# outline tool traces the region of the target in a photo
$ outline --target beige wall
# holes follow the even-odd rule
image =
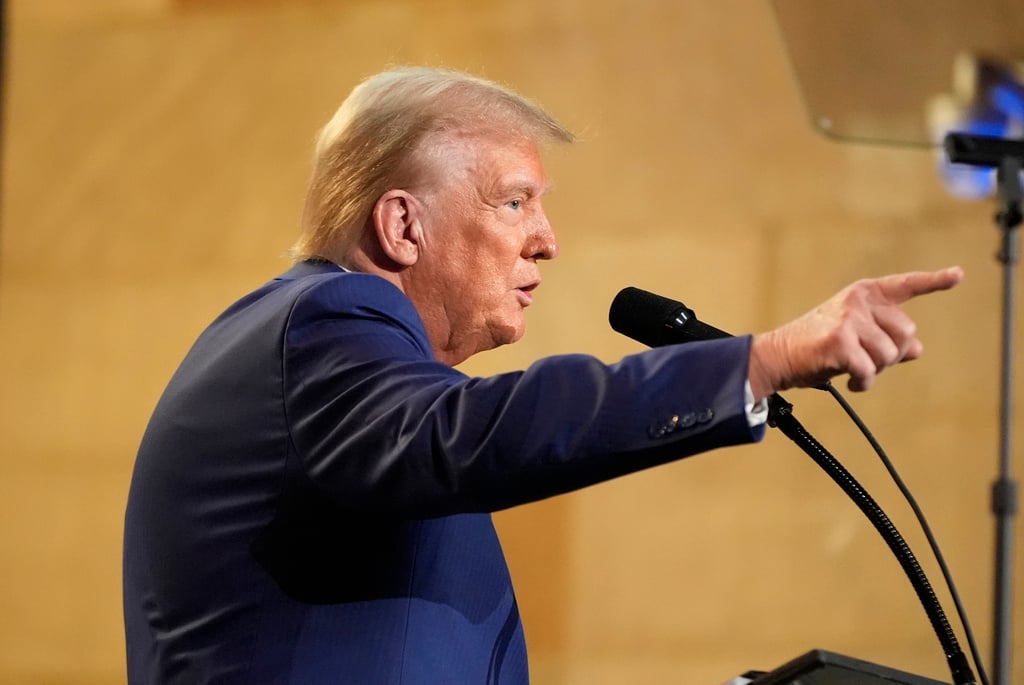
[[[636,285],[682,298],[706,318],[735,332],[760,330],[799,314],[855,277],[962,263],[969,277],[957,292],[911,305],[928,349],[922,361],[886,372],[871,394],[850,397],[885,445],[932,521],[988,657],[992,526],[986,495],[995,471],[998,288],[990,204],[951,201],[938,186],[928,152],[836,145],[810,131],[767,4],[758,0],[367,0],[363,2],[14,1],[7,72],[0,266],[0,541],[0,683],[115,683],[124,680],[120,592],[121,517],[135,448],[158,393],[196,334],[231,300],[283,269],[300,208],[312,135],[357,79],[390,64],[416,62],[468,69],[505,82],[539,100],[581,134],[582,142],[548,162],[557,187],[547,206],[561,238],[562,256],[548,267],[523,343],[473,359],[465,369],[482,374],[520,367],[545,354],[584,351],[611,361],[641,348],[607,329],[607,305],[621,286]],[[772,666],[812,647],[827,648],[945,679],[942,655],[904,576],[860,513],[788,440],[773,431],[762,444],[712,454],[497,515],[519,592],[536,683],[718,683],[747,668]],[[827,395],[805,390],[789,394],[803,423],[855,471],[900,525],[938,588],[941,580],[912,520],[867,447]],[[1024,625],[1014,644],[1024,654]]]

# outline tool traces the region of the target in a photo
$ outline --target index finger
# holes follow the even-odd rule
[[[917,296],[952,288],[962,281],[964,274],[962,268],[957,265],[940,270],[911,272],[886,276],[877,279],[877,283],[882,292],[887,298],[896,303],[900,303]]]

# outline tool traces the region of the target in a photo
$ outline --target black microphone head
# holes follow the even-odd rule
[[[684,320],[690,313],[683,303],[634,287],[628,287],[621,290],[614,299],[609,309],[609,322],[613,330],[651,347],[662,346],[680,341],[672,335],[673,323],[682,314]]]
[[[727,333],[698,321],[693,311],[680,302],[634,287],[627,287],[620,291],[611,304],[608,321],[615,331],[651,347],[731,336]]]

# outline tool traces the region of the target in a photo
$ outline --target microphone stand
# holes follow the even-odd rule
[[[801,425],[792,413],[792,405],[777,394],[769,398],[769,425],[778,428],[817,463],[863,512],[881,535],[897,559],[911,583],[939,640],[955,685],[975,685],[974,675],[943,610],[924,572],[912,551],[894,525],[877,503],[848,471]]]
[[[843,490],[868,518],[886,542],[904,570],[925,610],[943,650],[955,685],[974,685],[976,681],[970,665],[959,646],[957,639],[928,580],[908,545],[879,506],[856,480],[793,416],[792,405],[776,393],[769,397],[768,425],[779,429],[816,462]],[[651,347],[730,337],[727,333],[698,320],[693,311],[680,302],[635,288],[625,288],[615,297],[609,313],[609,322],[614,330]]]
[[[951,162],[996,168],[999,206],[995,219],[1002,241],[997,257],[1003,272],[1000,407],[999,470],[991,492],[991,506],[995,519],[995,567],[993,621],[992,685],[1010,685],[1011,679],[1014,531],[1014,520],[1017,508],[1017,485],[1011,474],[1012,441],[1014,319],[1015,307],[1015,267],[1019,259],[1019,237],[1017,229],[1022,220],[1021,204],[1023,195],[1020,178],[1021,168],[1024,163],[1024,141],[1009,140],[995,137],[951,133],[946,136],[944,146]]]

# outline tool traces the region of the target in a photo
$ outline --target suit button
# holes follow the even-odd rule
[[[706,423],[711,421],[714,417],[714,411],[710,408],[706,408],[697,415],[696,419],[698,423]]]
[[[662,438],[671,433],[679,429],[680,419],[678,415],[674,415],[663,421],[652,424],[647,431],[651,438]]]
[[[692,426],[696,423],[697,419],[696,415],[692,412],[688,412],[682,416],[679,422],[679,425],[684,428],[687,428]]]

